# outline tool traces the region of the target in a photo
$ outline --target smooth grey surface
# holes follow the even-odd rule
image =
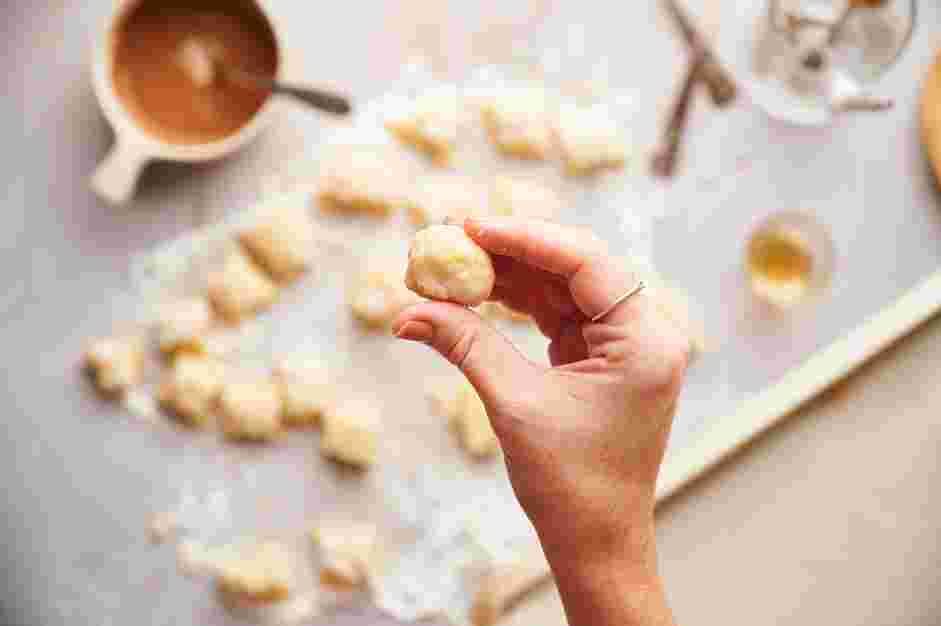
[[[0,235],[0,309],[6,365],[4,397],[7,419],[0,446],[6,469],[1,483],[8,511],[0,523],[8,575],[0,599],[10,622],[28,624],[139,622],[157,624],[206,623],[213,598],[173,572],[172,553],[147,550],[142,531],[146,515],[172,498],[168,484],[154,478],[180,461],[177,440],[155,439],[152,430],[128,425],[120,409],[101,402],[81,383],[75,366],[86,338],[107,331],[112,297],[119,293],[129,256],[187,230],[197,219],[186,199],[194,189],[213,194],[206,203],[221,213],[258,193],[250,173],[280,149],[281,135],[268,135],[245,153],[221,163],[195,168],[160,165],[147,171],[137,202],[126,208],[107,207],[90,195],[86,179],[110,143],[110,135],[95,105],[88,76],[89,42],[111,2],[99,0],[80,3],[39,2],[6,7],[3,21],[5,98],[0,103],[4,156],[0,182],[6,202]],[[746,105],[736,113],[714,115],[697,106],[700,121],[686,163],[699,171],[671,190],[670,218],[690,225],[658,237],[658,260],[665,271],[715,307],[724,298],[713,282],[737,281],[739,231],[749,221],[723,222],[797,204],[832,212],[831,219],[880,224],[871,237],[846,230],[835,233],[841,257],[834,297],[847,297],[860,319],[917,279],[939,257],[936,197],[916,140],[914,103],[917,81],[941,40],[933,26],[941,22],[941,8],[925,2],[922,28],[906,58],[884,83],[901,104],[895,112],[868,122],[847,121],[825,131],[779,129]],[[408,21],[369,1],[323,10],[312,4],[284,1],[279,5],[292,12],[310,76],[348,87],[358,98],[378,94],[394,78],[410,44]],[[627,9],[573,4],[559,8],[547,30],[585,22],[588,58],[601,53],[625,85],[645,88],[644,103],[667,99],[679,68],[678,45],[653,29],[650,8]],[[822,331],[802,343],[774,330],[755,346],[776,357],[763,359],[777,372],[844,328],[847,321],[822,314]],[[428,21],[441,18],[456,26],[452,34],[475,30],[491,4],[466,4],[420,13]],[[726,228],[736,232],[726,247],[697,254],[701,229]],[[656,107],[645,105],[637,140],[644,143],[656,132]],[[917,239],[900,241],[896,235],[913,219],[923,226]],[[728,176],[748,154],[753,158],[746,177]],[[757,383],[747,376],[735,379],[741,390],[752,390]],[[517,16],[521,3],[500,9]],[[455,39],[458,60],[468,51]],[[142,617],[141,605],[161,608]],[[102,581],[127,580],[124,589]],[[226,180],[226,185],[202,184],[209,179]],[[735,33],[722,40],[734,48]],[[379,623],[350,617],[348,623]]]
[[[0,526],[6,575],[0,597],[10,624],[207,623],[206,612],[215,604],[211,594],[176,575],[172,550],[154,551],[145,546],[144,524],[150,511],[163,509],[171,499],[166,480],[154,480],[181,463],[179,446],[171,439],[156,440],[151,429],[128,427],[120,408],[100,401],[83,382],[76,365],[87,337],[108,332],[111,316],[109,300],[121,290],[129,257],[192,226],[191,207],[180,202],[194,180],[237,169],[257,153],[258,147],[226,162],[193,169],[164,165],[152,167],[144,178],[137,203],[125,208],[107,207],[91,195],[86,180],[112,139],[93,99],[89,78],[90,41],[111,2],[74,3],[22,3],[6,7],[3,23],[5,96],[2,102],[4,165],[0,178],[6,204],[0,236],[2,340],[6,357],[3,405],[7,418],[0,445],[5,470],[2,485],[6,510]],[[209,202],[216,207],[233,203],[246,190],[233,183]]]

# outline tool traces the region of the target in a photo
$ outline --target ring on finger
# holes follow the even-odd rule
[[[608,315],[622,303],[628,300],[645,289],[646,285],[643,280],[639,280],[637,284],[614,300],[611,304],[598,314],[591,318],[591,323],[596,323],[600,321]]]

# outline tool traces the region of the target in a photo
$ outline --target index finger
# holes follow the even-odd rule
[[[470,237],[489,253],[513,258],[524,264],[541,269],[561,277],[566,281],[575,303],[589,319],[608,311],[615,302],[638,285],[640,276],[629,261],[610,256],[604,243],[590,232],[545,221],[510,218],[467,219],[465,223],[465,230]],[[614,322],[618,315],[624,317],[640,298],[630,298],[609,313]]]

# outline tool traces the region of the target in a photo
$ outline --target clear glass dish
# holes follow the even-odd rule
[[[836,114],[850,102],[858,106],[884,107],[879,99],[869,95],[869,88],[893,66],[908,47],[917,22],[917,0],[884,0],[876,7],[850,6],[853,0],[768,0],[767,4],[750,19],[748,44],[750,55],[746,83],[752,99],[774,118],[801,125],[820,126],[828,124]],[[855,5],[866,5],[865,0],[857,0]]]

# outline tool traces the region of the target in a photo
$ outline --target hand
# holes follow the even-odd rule
[[[466,233],[493,256],[497,278],[492,298],[531,315],[549,340],[549,368],[529,361],[474,311],[449,303],[426,302],[406,310],[393,326],[400,338],[426,342],[459,368],[481,396],[501,445],[514,491],[537,531],[560,588],[572,624],[634,623],[641,612],[653,620],[636,623],[670,623],[657,576],[653,518],[655,487],[689,353],[689,338],[660,314],[651,294],[645,290],[613,307],[597,324],[590,321],[638,283],[629,263],[610,256],[601,240],[589,233],[545,222],[500,218],[465,222]]]

